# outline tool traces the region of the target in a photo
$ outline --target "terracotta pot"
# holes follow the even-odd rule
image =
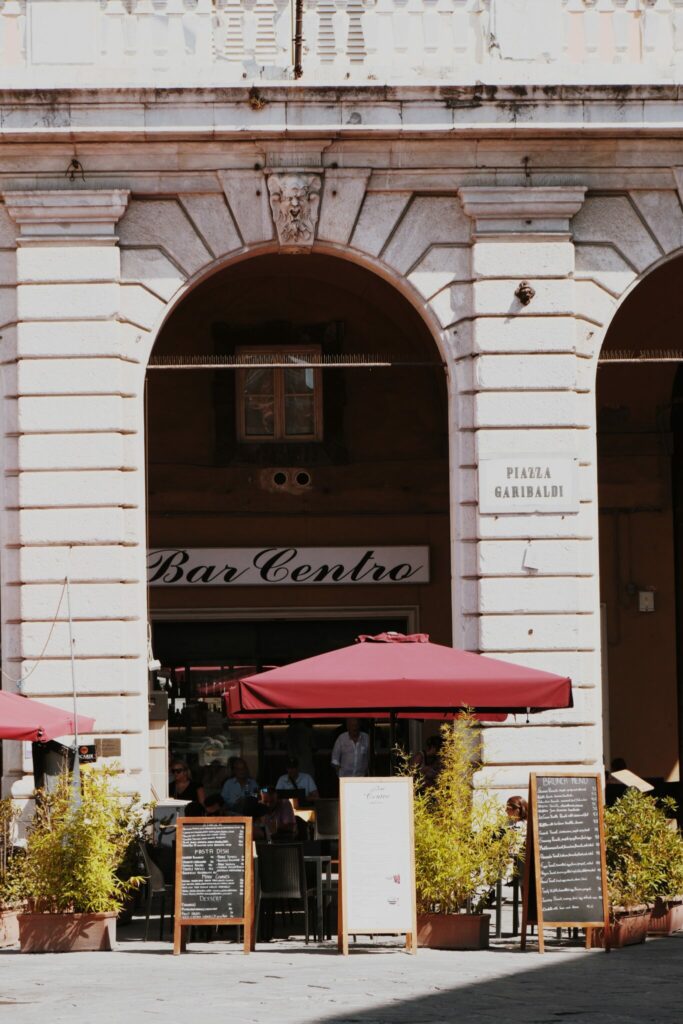
[[[18,910],[6,909],[8,910],[0,910],[0,949],[17,944],[19,940]]]
[[[650,920],[650,908],[645,906],[640,906],[627,909],[614,908],[615,918],[610,927],[610,945],[613,949],[644,942],[647,936]],[[595,928],[592,932],[592,947],[604,948],[604,928]]]
[[[113,950],[116,934],[116,912],[107,913],[39,914],[18,914],[20,947],[22,953],[52,953],[63,952],[108,951]]]
[[[652,910],[648,930],[648,934],[669,935],[683,930],[683,896],[675,900],[667,901],[656,900],[655,904]]]
[[[451,914],[441,914],[432,913],[417,915],[418,932],[417,936],[418,946],[439,949],[465,950],[486,949],[489,945],[489,928],[491,915]]]

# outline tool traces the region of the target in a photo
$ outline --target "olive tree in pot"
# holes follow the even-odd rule
[[[18,919],[20,903],[12,888],[10,880],[10,862],[14,852],[13,848],[15,827],[20,811],[10,797],[0,800],[0,948],[15,945],[19,938]]]
[[[116,787],[114,769],[83,766],[80,803],[73,800],[69,775],[65,774],[51,793],[36,793],[36,809],[28,833],[25,854],[13,860],[11,875],[12,892],[26,904],[27,912],[19,914],[21,952],[60,952],[113,949],[116,916],[128,893],[143,880],[138,877],[121,879],[118,870],[132,837],[142,831],[143,809],[137,798],[123,797]]]
[[[606,856],[611,912],[611,945],[628,945],[644,941],[649,930],[661,933],[683,926],[683,921],[677,924],[674,909],[683,897],[683,840],[677,829],[672,827],[668,816],[673,816],[673,802],[668,800],[659,801],[634,789],[629,789],[614,805],[605,811]],[[594,936],[595,944],[602,944],[602,936],[600,930]]]
[[[432,784],[427,785],[419,769],[414,775],[415,866],[418,919],[418,944],[438,948],[461,949],[487,948],[489,939],[490,915],[482,913],[498,880],[503,876],[516,852],[520,841],[519,835],[508,828],[508,820],[503,805],[484,789],[474,790],[474,776],[480,767],[478,723],[471,715],[462,715],[450,726],[442,726],[441,768]],[[410,766],[404,756],[403,772],[411,771]]]

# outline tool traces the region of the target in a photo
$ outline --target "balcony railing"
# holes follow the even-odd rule
[[[530,84],[678,82],[683,71],[683,0],[301,0],[301,46],[294,48],[296,0],[0,0],[0,86],[17,88],[77,85],[231,85],[253,80],[293,80],[296,55],[300,57],[303,83],[442,83],[467,84],[477,81]]]

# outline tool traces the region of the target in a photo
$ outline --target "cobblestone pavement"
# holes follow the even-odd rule
[[[501,940],[487,952],[461,953],[421,950],[413,957],[394,947],[359,944],[347,959],[337,955],[334,944],[304,946],[303,942],[277,942],[259,946],[256,953],[246,956],[232,943],[217,942],[190,946],[187,954],[173,958],[168,944],[127,939],[123,929],[117,952],[109,954],[25,955],[14,950],[0,951],[0,1021],[15,1024],[91,1021],[103,1024],[135,1024],[157,1020],[170,1024],[216,1021],[226,1024],[261,1022],[288,1024],[423,1024],[457,1021],[461,1024],[555,1024],[564,1020],[594,1024],[679,1024],[683,1019],[683,935],[648,940],[645,945],[612,952],[586,951],[577,947],[552,947],[543,957],[532,951],[521,953],[516,942]]]

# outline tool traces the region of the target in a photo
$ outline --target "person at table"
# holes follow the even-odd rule
[[[174,759],[171,765],[172,782],[169,788],[169,796],[173,799],[178,799],[190,801],[195,801],[203,805],[204,797],[204,789],[200,786],[198,787],[193,780],[190,769],[187,763],[179,759]]]
[[[245,807],[258,798],[259,790],[258,783],[250,776],[247,764],[243,758],[236,758],[233,767],[233,777],[227,779],[221,790],[221,796],[229,812],[239,814]]]
[[[347,718],[346,723],[346,731],[340,734],[334,744],[331,757],[331,763],[339,778],[364,776],[368,775],[369,755],[369,738],[368,734],[360,730],[360,721],[356,718]]]
[[[254,832],[255,838],[264,838],[270,840],[274,838],[283,839],[295,839],[297,835],[297,822],[290,801],[286,799],[279,799],[275,787],[269,786],[261,789],[261,801],[266,813],[254,820]]]
[[[316,783],[311,775],[305,772],[299,770],[299,762],[297,758],[292,756],[287,759],[287,772],[278,778],[275,789],[279,791],[290,790],[303,790],[306,800],[315,800],[319,798],[319,794]]]
[[[512,828],[518,831],[525,831],[528,814],[528,805],[526,800],[520,795],[511,796],[507,801],[505,809],[508,816],[508,827]]]
[[[219,817],[227,815],[228,811],[224,804],[220,793],[210,793],[205,797],[203,806],[197,801],[192,801],[185,809],[185,817]]]

